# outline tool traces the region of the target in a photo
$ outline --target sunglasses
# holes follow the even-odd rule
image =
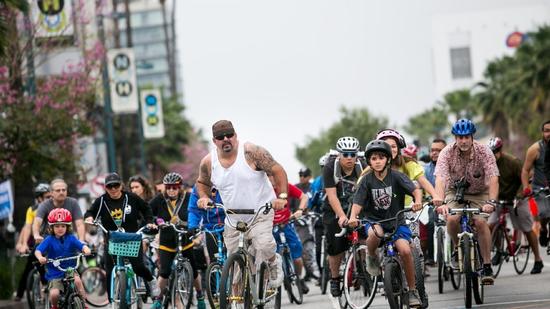
[[[221,141],[225,139],[226,136],[229,140],[230,139],[234,137],[234,133],[227,133],[229,134],[218,135],[220,136],[215,136],[215,139]]]
[[[179,190],[181,186],[179,185],[165,185],[165,189],[168,190]]]
[[[341,153],[342,157],[347,158],[352,158],[356,157],[357,153],[349,152],[343,152],[345,153]]]
[[[121,185],[118,183],[114,184],[112,184],[106,185],[106,188],[110,190],[114,189],[118,189]]]

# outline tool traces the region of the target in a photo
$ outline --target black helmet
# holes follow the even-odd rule
[[[35,197],[39,197],[43,195],[43,194],[51,191],[50,187],[48,184],[44,183],[39,183],[33,190]]]
[[[169,172],[171,173],[166,174],[163,179],[163,184],[167,185],[174,184],[181,185],[182,183],[182,177],[179,173],[173,172]]]
[[[378,151],[378,152],[382,152],[387,156],[390,161],[392,157],[392,155],[391,146],[386,142],[382,140],[372,140],[372,141],[368,143],[365,149],[365,157],[368,163],[372,153]]]

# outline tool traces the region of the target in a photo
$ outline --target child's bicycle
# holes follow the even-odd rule
[[[62,281],[64,287],[63,291],[58,300],[58,308],[83,309],[85,308],[85,302],[84,300],[76,288],[74,281],[74,276],[77,268],[79,267],[80,259],[83,254],[79,254],[75,256],[53,259],[48,259],[46,263],[50,263],[59,270],[65,273],[65,275]],[[69,267],[65,268],[61,267],[61,262],[70,260],[76,260],[77,262],[75,267]],[[49,308],[49,298],[45,296],[45,308]]]
[[[219,308],[219,292],[221,281],[221,276],[223,267],[227,258],[225,250],[224,251],[223,237],[224,225],[214,227],[212,230],[204,229],[204,232],[212,235],[212,237],[215,237],[217,246],[217,253],[215,253],[214,259],[212,259],[206,270],[206,292],[211,308]]]

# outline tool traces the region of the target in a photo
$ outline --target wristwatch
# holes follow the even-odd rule
[[[285,192],[281,193],[278,195],[279,200],[280,199],[285,199],[285,201],[288,197],[288,194]]]

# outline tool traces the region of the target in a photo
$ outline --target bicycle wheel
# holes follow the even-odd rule
[[[222,270],[222,265],[217,262],[214,262],[209,264],[206,270],[206,292],[209,303],[211,308],[217,308],[219,305],[219,294]]]
[[[496,278],[500,272],[506,253],[505,249],[506,239],[506,235],[504,229],[500,224],[495,229],[492,234],[491,251],[491,263],[498,260],[498,264],[493,264],[494,270],[493,277]]]
[[[70,296],[68,304],[69,309],[84,309],[85,307],[84,301],[79,295],[75,294],[74,294]]]
[[[328,283],[330,279],[330,269],[328,263],[328,254],[325,252],[323,259],[323,266],[321,276],[321,294],[326,294],[327,290]]]
[[[39,271],[34,267],[29,274],[27,278],[26,287],[26,295],[27,301],[30,309],[38,309],[45,308],[46,300],[48,296],[45,292],[46,286],[42,285],[41,278]]]
[[[137,289],[135,277],[135,273],[132,278],[127,278],[130,280],[128,281],[130,288],[126,291],[127,298],[126,298],[129,305],[129,308],[134,309],[141,309],[143,304],[143,298],[142,296],[137,294]]]
[[[398,262],[394,261],[390,261],[384,265],[384,289],[389,306],[392,309],[401,309],[403,302],[402,296],[403,288],[403,282],[402,271],[400,266]]]
[[[237,308],[242,308],[247,309],[252,307],[252,300],[249,292],[248,277],[249,275],[246,266],[245,257],[240,253],[235,253],[229,256],[223,268],[220,287],[220,294],[219,298],[220,302],[220,309]]]
[[[414,247],[412,250],[413,260],[415,268],[415,285],[417,290],[420,297],[421,304],[421,308],[428,308],[428,294],[427,296],[424,280],[424,260],[422,255],[420,255],[419,247]]]
[[[290,303],[303,304],[303,295],[302,290],[301,279],[297,276],[295,272],[294,263],[290,255],[290,252],[284,252],[283,255],[283,264],[284,274],[285,274],[283,283],[289,299]]]
[[[445,277],[445,271],[446,271],[443,251],[444,249],[444,236],[445,238],[444,232],[442,228],[438,228],[436,236],[437,246],[437,255],[438,277],[438,290],[441,295],[443,292]]]
[[[191,308],[193,295],[193,280],[194,282],[192,266],[189,261],[185,260],[183,262],[179,262],[172,274],[173,283],[171,287],[171,304],[170,308],[176,309],[184,307],[183,308],[187,309]]]
[[[457,290],[460,288],[462,280],[461,281],[462,277],[461,274],[456,270],[451,267],[448,267],[448,269],[451,280],[452,285],[455,290]]]
[[[344,294],[348,304],[353,309],[360,309],[367,308],[372,302],[376,293],[377,277],[373,277],[369,275],[366,269],[367,246],[361,245],[353,249],[354,253],[349,255],[346,262],[346,267],[344,273],[344,285],[343,283]]]
[[[258,290],[258,300],[262,303],[256,307],[259,309],[275,308],[278,309],[280,308],[280,296],[279,298],[277,303],[277,296],[279,296],[281,291],[280,286],[278,289],[270,288],[269,285],[269,281],[270,275],[269,268],[266,262],[262,262],[260,266],[259,272],[257,276]],[[277,295],[277,291],[279,294]]]
[[[531,249],[524,233],[518,230],[514,230],[514,233],[516,233],[516,239],[515,246],[516,246],[513,258],[514,267],[518,275],[522,274],[525,270],[527,266],[529,260],[530,254]]]
[[[465,307],[468,308],[472,308],[472,300],[473,278],[473,273],[471,257],[471,246],[470,239],[468,235],[463,235],[461,246],[462,258],[463,272],[465,283],[464,293]]]
[[[87,295],[86,301],[91,305],[97,307],[101,307],[106,305],[109,303],[107,290],[106,289],[106,272],[101,268],[96,266],[85,269],[80,275],[82,283]]]
[[[112,295],[113,300],[112,305],[112,309],[127,309],[128,307],[126,294],[127,284],[127,277],[125,271],[117,271],[114,278],[113,287],[114,295]]]

